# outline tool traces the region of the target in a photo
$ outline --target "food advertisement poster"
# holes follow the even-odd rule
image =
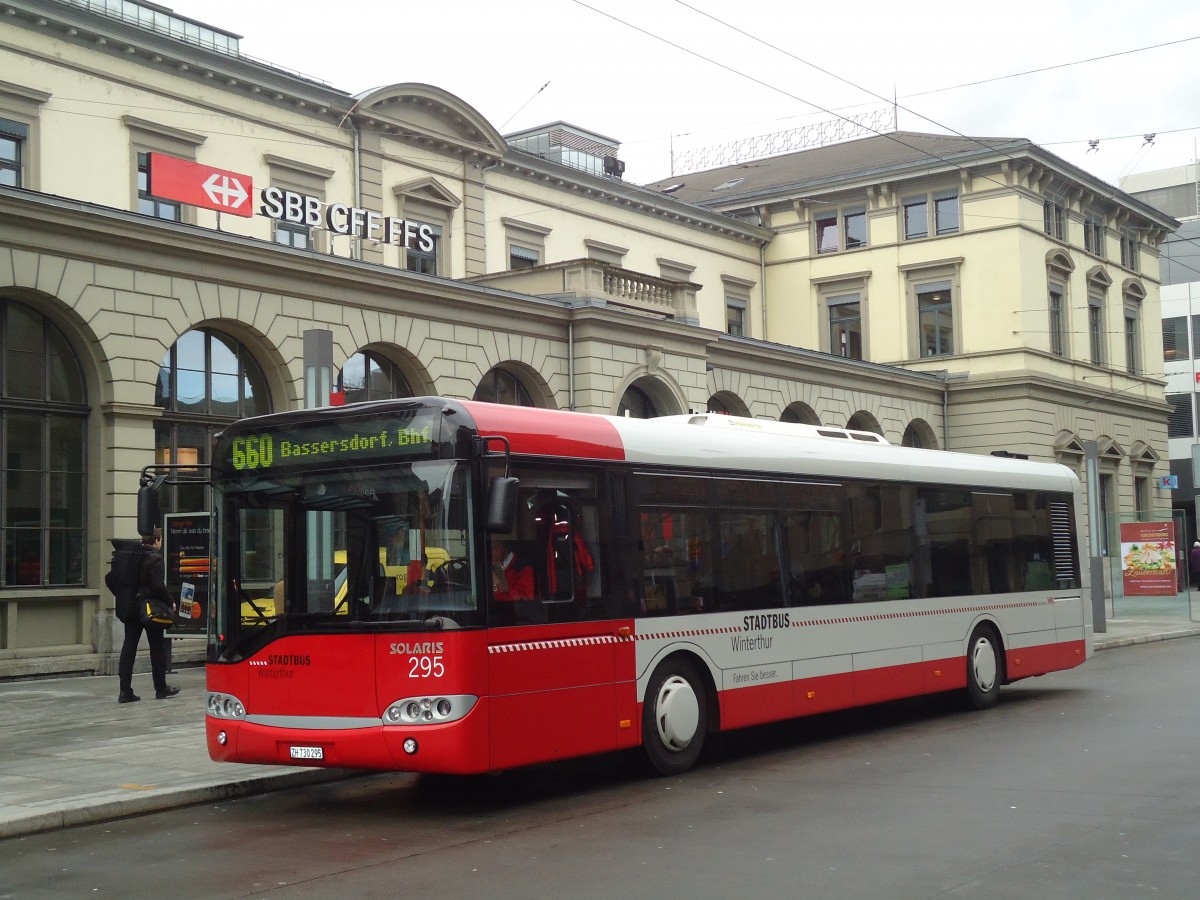
[[[210,517],[208,513],[166,514],[163,552],[168,588],[180,601],[180,608],[176,617],[176,631],[204,631],[207,623],[210,553]]]
[[[1161,522],[1153,523],[1141,522],[1137,523],[1121,523],[1120,528],[1122,577],[1125,596],[1173,596],[1177,593],[1174,522]]]

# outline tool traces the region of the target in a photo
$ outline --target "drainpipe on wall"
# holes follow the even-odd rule
[[[480,216],[481,222],[487,222],[487,191],[484,177],[487,172],[500,166],[503,160],[498,159],[493,162],[485,165],[473,163],[479,170],[480,202]],[[466,213],[464,210],[464,226],[462,230],[464,237],[464,266],[467,266],[467,248],[466,243],[469,230]],[[487,271],[486,248],[486,236],[484,242],[484,271]],[[464,163],[464,193],[465,195],[466,168]],[[508,269],[508,263],[506,259],[503,269]]]
[[[352,162],[353,172],[352,184],[353,198],[353,204],[355,208],[361,208],[361,132],[352,116],[361,101],[357,99],[339,123],[339,127],[343,127],[348,121],[353,132],[353,158]],[[358,236],[350,242],[351,252],[351,258],[362,259],[362,237]],[[356,239],[358,249],[356,258],[354,252],[355,241]]]
[[[762,313],[762,340],[768,340],[767,315],[767,289],[765,277],[765,250],[768,242],[764,241],[760,244],[760,294]]]
[[[967,381],[970,372],[951,372],[947,370],[940,370],[934,373],[941,379],[943,385],[942,402],[943,424],[943,450],[949,450],[949,387],[952,382]]]
[[[943,381],[942,407],[943,419],[943,450],[949,450],[948,409],[948,395],[949,387],[948,380],[944,378]]]
[[[355,208],[361,208],[361,132],[354,120],[349,119],[353,132],[353,200]],[[362,238],[360,234],[357,239],[357,259],[362,260]]]

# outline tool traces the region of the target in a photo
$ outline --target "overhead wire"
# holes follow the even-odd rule
[[[953,128],[899,103],[899,97],[888,98],[759,37],[684,0],[673,1],[701,16],[826,75],[960,137],[974,141],[982,147],[1011,159],[1016,159],[1005,150],[991,146],[977,137],[967,135]],[[577,4],[692,55],[781,93],[844,121],[851,121],[837,111],[830,110],[704,55],[691,50],[580,0],[574,0]],[[1161,43],[1023,71],[906,96],[922,96],[944,90],[950,90],[1069,67],[1200,40],[1200,35]],[[962,168],[951,161],[921,148],[917,148],[891,134],[855,123],[878,136],[885,137],[941,162]],[[1136,162],[1136,158],[1126,167],[1126,171]],[[1154,133],[1169,134],[1172,129]],[[999,184],[997,180],[984,175],[987,179]],[[1146,151],[1146,143],[1139,150]]]
[[[757,77],[615,15],[582,0],[572,0],[575,4],[680,51],[768,89],[781,94],[837,119],[848,122],[879,137],[887,139],[916,153],[942,163],[959,171],[965,171],[965,167],[952,160],[899,138],[895,132],[884,132],[853,120],[842,114]],[[674,0],[679,4],[732,30],[888,103],[894,102],[774,45],[681,0]],[[905,110],[980,146],[1014,161],[1018,158],[1001,148],[993,147],[976,137],[965,135],[902,106]],[[1009,187],[1004,182],[985,173],[976,176],[1002,187]],[[1113,186],[1112,200],[1118,188]]]

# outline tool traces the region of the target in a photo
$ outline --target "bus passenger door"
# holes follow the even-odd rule
[[[543,489],[522,498],[520,509],[526,516],[513,536],[498,536],[491,551],[493,575],[490,621],[494,624],[488,646],[492,769],[606,751],[616,748],[619,730],[616,681],[617,623],[604,613],[597,559],[595,505],[582,506],[561,491]],[[532,598],[517,595],[526,579],[513,573],[522,563],[532,569]]]

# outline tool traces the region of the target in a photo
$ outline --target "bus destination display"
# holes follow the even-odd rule
[[[430,455],[433,447],[433,435],[429,421],[408,423],[359,421],[354,423],[310,426],[295,429],[271,428],[234,437],[229,441],[226,460],[233,470],[241,472],[258,471],[300,466],[317,466],[389,457]]]

